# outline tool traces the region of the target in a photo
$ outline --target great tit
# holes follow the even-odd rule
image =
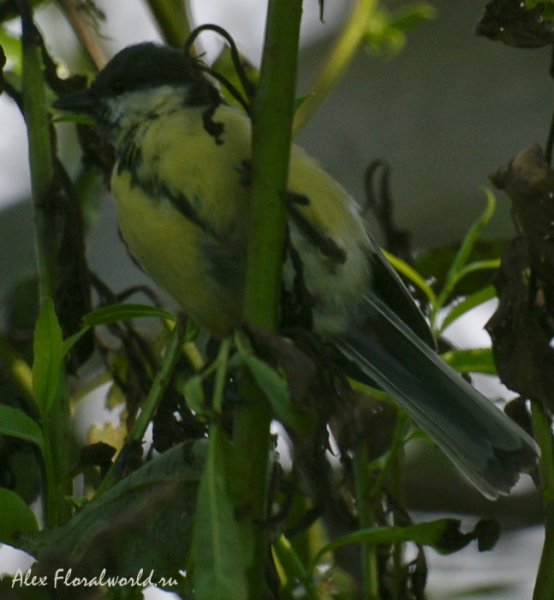
[[[116,159],[110,186],[116,204],[120,230],[132,256],[161,288],[170,293],[188,314],[217,336],[226,336],[242,319],[249,190],[239,169],[251,156],[251,122],[245,113],[224,103],[213,83],[196,69],[191,73],[191,62],[182,51],[149,42],[124,48],[102,70],[87,90],[62,97],[54,104],[56,108],[92,116],[100,133],[114,146]],[[291,194],[303,199],[288,216],[289,241],[302,265],[303,284],[311,299],[313,332],[325,343],[334,347],[361,377],[386,391],[431,437],[459,469],[486,497],[495,498],[510,491],[520,474],[535,467],[539,450],[532,438],[448,366],[434,351],[433,339],[423,315],[369,233],[358,206],[345,190],[298,146],[292,146],[288,185]],[[291,290],[297,273],[290,260],[284,260],[282,287]],[[329,252],[322,240],[327,240],[335,251]]]

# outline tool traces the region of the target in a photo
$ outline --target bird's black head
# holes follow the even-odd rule
[[[220,100],[219,92],[205,76],[200,61],[187,55],[181,50],[150,42],[146,42],[125,48],[113,57],[90,85],[88,89],[70,94],[59,99],[53,104],[54,108],[91,115],[106,135],[117,127],[122,112],[117,105],[120,99],[132,94],[137,94],[137,101],[133,106],[135,113],[139,114],[141,102],[139,96],[144,99],[147,92],[166,86],[182,90],[182,103],[187,106],[211,106],[218,104]],[[147,102],[143,102],[144,110],[148,110]]]
[[[164,85],[183,86],[191,83],[200,75],[192,69],[198,64],[190,57],[186,57],[182,50],[149,42],[145,42],[125,48],[115,55],[102,71],[98,75],[91,86],[91,92],[99,96],[112,97],[128,92],[143,90]]]

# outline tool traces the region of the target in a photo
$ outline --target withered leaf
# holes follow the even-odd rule
[[[533,270],[538,273],[548,286],[554,286],[554,171],[549,165],[539,144],[534,144],[518,154],[492,172],[489,177],[497,188],[506,192],[511,199],[518,227],[529,243],[529,256]]]
[[[483,15],[477,24],[475,31],[476,35],[483,36],[493,40],[501,41],[505,44],[513,47],[528,48],[540,47],[554,42],[554,34],[550,22],[542,17],[544,6],[541,2],[528,11],[520,0],[493,0],[487,3]]]
[[[499,298],[499,305],[495,313],[485,327],[492,339],[494,359],[500,380],[509,388],[517,392],[525,398],[535,398],[554,408],[554,351],[549,344],[551,335],[545,329],[541,317],[542,309],[529,301],[529,289],[527,285],[529,260],[526,240],[519,236],[507,246],[499,271],[494,282]]]

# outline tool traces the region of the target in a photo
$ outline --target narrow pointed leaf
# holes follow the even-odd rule
[[[287,381],[282,377],[270,366],[263,361],[252,354],[244,354],[242,357],[246,366],[247,366],[259,387],[269,401],[273,409],[278,420],[288,427],[300,433],[305,433],[309,432],[313,425],[313,419],[307,414],[300,411],[293,403],[289,393]]]
[[[198,491],[193,538],[193,549],[195,560],[195,597],[199,600],[248,600],[246,570],[250,560],[248,545],[240,542],[246,538],[235,516],[233,505],[226,490],[223,459],[225,453],[223,433],[219,426],[211,425],[207,460]]]
[[[449,554],[457,551],[465,547],[473,540],[477,540],[479,551],[490,550],[496,542],[500,533],[498,523],[492,519],[483,519],[478,522],[473,530],[464,534],[460,529],[461,522],[457,519],[445,518],[402,527],[379,527],[360,530],[341,537],[326,545],[315,555],[311,565],[312,572],[325,554],[339,547],[349,543],[382,544],[388,545],[410,541],[431,547],[441,554]]]
[[[63,343],[62,332],[55,313],[54,304],[51,298],[46,298],[36,323],[33,348],[34,352],[34,360],[32,369],[33,381],[33,391],[36,403],[43,416],[47,414],[58,393],[61,365],[63,358]]]
[[[440,330],[442,332],[453,322],[467,312],[479,305],[497,296],[494,286],[490,285],[468,296],[462,301],[457,304],[449,311],[441,325]]]
[[[14,437],[34,443],[42,448],[43,440],[42,433],[37,423],[21,411],[6,405],[0,405],[0,434]]]
[[[99,308],[88,314],[83,319],[83,325],[88,326],[110,325],[117,322],[142,317],[158,317],[166,320],[175,321],[176,317],[171,313],[162,309],[150,305],[127,303],[120,303]]]
[[[444,360],[455,370],[462,373],[480,373],[493,375],[497,374],[492,352],[492,348],[476,348],[464,350],[455,350],[449,351],[441,355]]]
[[[16,534],[22,532],[31,532],[38,531],[38,524],[35,515],[31,509],[18,494],[5,488],[0,488],[0,506],[3,508],[0,511],[0,543],[5,543],[18,548]]]

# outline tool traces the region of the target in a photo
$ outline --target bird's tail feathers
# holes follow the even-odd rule
[[[468,479],[487,497],[496,498],[501,494],[507,494],[517,481],[520,473],[534,469],[539,452],[538,447],[529,435],[453,370],[406,326],[399,317],[375,295],[365,297],[373,327],[383,331],[378,343],[361,328],[351,331],[336,344],[337,348],[368,378],[393,397],[399,404],[429,435]]]

